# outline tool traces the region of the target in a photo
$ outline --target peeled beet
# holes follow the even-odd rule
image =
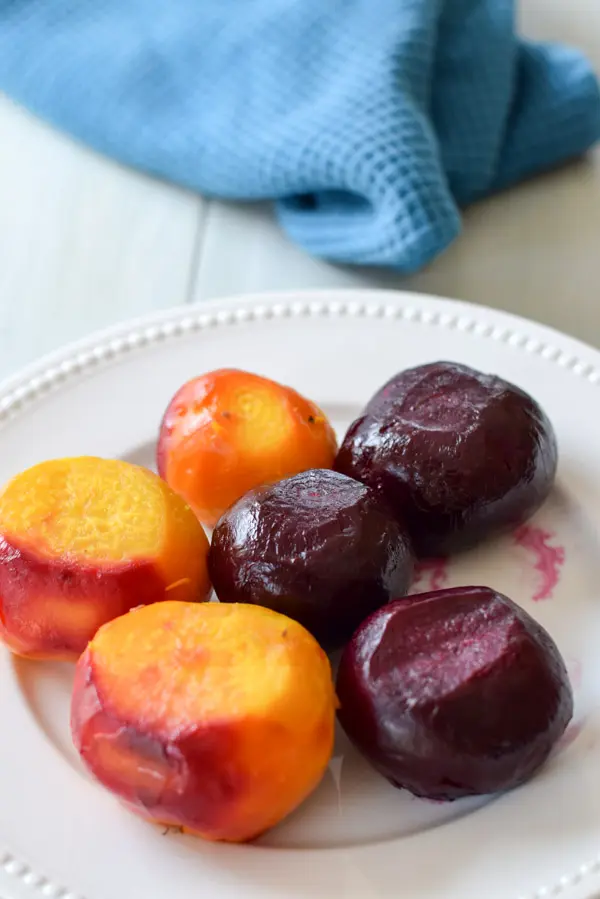
[[[213,585],[220,601],[259,604],[284,614],[303,624],[327,650],[344,644],[363,620],[383,604],[406,593],[412,577],[412,552],[407,534],[366,486],[341,474],[328,470],[311,470],[279,482],[250,491],[225,513],[214,530],[209,557],[209,567]]]
[[[573,697],[565,665],[553,640],[539,624],[508,598],[486,587],[463,587],[418,595],[388,604],[365,621],[344,650],[338,674],[339,719],[346,733],[377,770],[394,785],[422,797],[447,800],[508,790],[525,782],[543,764],[573,715]]]
[[[398,374],[372,398],[361,416],[349,428],[335,462],[336,470],[362,481],[380,492],[401,521],[406,523],[418,556],[441,556],[467,548],[493,535],[519,526],[537,510],[549,494],[555,478],[557,462],[557,445],[552,425],[538,404],[526,393],[498,377],[484,374],[455,363],[443,362],[416,367]]]

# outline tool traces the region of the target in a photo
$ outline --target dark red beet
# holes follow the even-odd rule
[[[519,526],[539,508],[551,490],[557,467],[557,445],[551,423],[536,402],[520,389],[497,377],[486,375],[454,363],[441,362],[411,369],[398,374],[372,398],[361,416],[350,426],[338,454],[334,468],[380,491],[398,518],[406,523],[418,556],[443,556],[472,546],[490,536]]]
[[[343,475],[327,470],[313,470],[249,492],[226,512],[216,526],[209,555],[209,567],[212,583],[221,602],[255,603],[283,613],[304,625],[327,650],[342,646],[366,617],[390,599],[406,593],[412,577],[412,551],[405,532],[366,486]]]
[[[558,650],[548,633],[520,607],[504,596],[484,587],[463,587],[413,596],[384,606],[363,623],[343,652],[337,679],[340,722],[355,745],[390,782],[423,797],[447,800],[508,790],[526,781],[544,762],[573,715],[573,698],[566,668]]]

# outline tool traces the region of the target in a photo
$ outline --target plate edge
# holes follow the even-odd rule
[[[490,339],[507,344],[514,350],[536,355],[595,384],[600,383],[600,352],[576,339],[530,320],[474,304],[422,294],[393,291],[345,290],[322,290],[250,295],[181,307],[131,320],[93,334],[48,355],[24,368],[0,383],[0,427],[31,402],[96,369],[116,363],[132,352],[139,352],[155,345],[219,327],[293,317],[327,317],[402,320],[426,326],[457,330],[480,339]]]

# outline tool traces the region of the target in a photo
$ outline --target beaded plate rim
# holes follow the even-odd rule
[[[178,307],[119,324],[67,346],[26,367],[0,384],[0,431],[49,395],[97,370],[117,363],[131,354],[217,328],[262,323],[269,320],[320,317],[339,318],[380,319],[458,331],[478,339],[488,339],[508,345],[511,349],[535,356],[595,385],[600,384],[600,352],[582,342],[544,325],[501,311],[456,300],[416,293],[370,289],[348,290],[341,289],[279,292],[254,294]],[[36,895],[45,899],[85,899],[81,895],[53,881],[0,843],[0,872],[6,889],[25,887],[18,897]],[[587,882],[591,890],[600,888],[600,881],[592,882],[595,875],[600,875],[600,858],[599,854],[553,884],[545,885],[517,899],[568,898],[577,887]],[[12,895],[0,899],[13,899]]]

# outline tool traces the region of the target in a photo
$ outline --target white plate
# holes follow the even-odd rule
[[[70,743],[67,718],[72,667],[16,661],[0,651],[0,896],[4,899],[51,897],[97,899],[407,899],[582,899],[600,888],[600,478],[600,353],[557,333],[490,310],[420,296],[371,292],[254,297],[174,312],[120,327],[58,354],[10,381],[0,392],[0,480],[44,458],[82,454],[116,456],[151,465],[158,421],[173,391],[188,377],[223,365],[247,368],[289,383],[322,404],[341,432],[375,388],[400,368],[441,358],[456,360],[504,376],[530,391],[550,413],[559,437],[561,456],[557,489],[526,533],[486,546],[444,569],[423,571],[419,585],[485,583],[509,594],[533,613],[554,635],[569,665],[576,693],[576,716],[567,738],[540,774],[525,787],[494,800],[433,804],[393,789],[367,766],[340,736],[330,769],[316,794],[292,817],[253,846],[210,845],[136,820],[83,773]]]

